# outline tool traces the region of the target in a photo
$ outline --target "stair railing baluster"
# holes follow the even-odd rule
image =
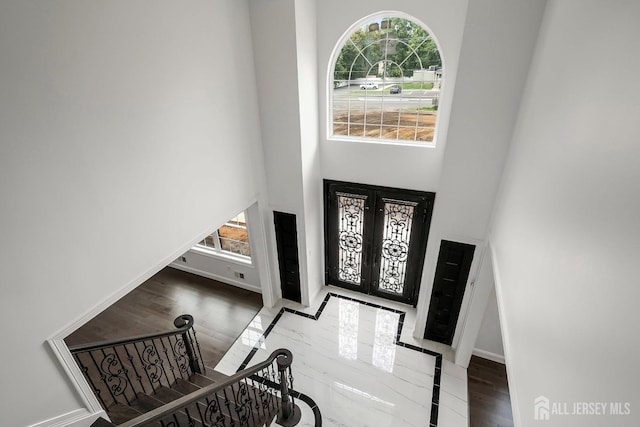
[[[192,374],[197,373],[194,369],[194,362],[197,369],[197,361],[192,358],[196,357],[190,349],[188,341],[188,336],[186,342],[184,337],[188,334],[184,332],[180,337],[176,336],[175,352],[179,359],[183,357],[184,361],[183,364],[184,368],[181,367],[181,372],[183,379],[188,379]],[[184,354],[178,353],[181,347],[180,342],[184,349]]]
[[[163,340],[164,337],[157,338],[162,346],[161,352],[164,354],[164,358],[161,358],[163,365],[169,365],[165,369],[165,373],[167,376],[167,380],[169,381],[169,385],[175,382],[177,378],[176,378],[174,370],[174,366],[169,357],[168,350]],[[167,368],[171,374],[173,380],[172,382],[170,378],[166,372]]]
[[[251,399],[249,390],[249,386],[246,378],[239,381],[241,394],[240,397],[240,407],[244,416],[245,425],[249,425],[249,420],[253,418],[253,412],[251,406]]]
[[[98,398],[100,403],[103,408],[106,408],[106,404],[102,396],[101,389],[97,388],[93,380],[93,377],[87,375],[89,368],[88,366],[85,366],[81,359],[79,354],[74,354],[73,356],[79,366],[85,377],[88,381],[95,394]]]
[[[159,362],[165,377],[167,383],[166,386],[170,386],[171,382],[171,379],[167,371],[168,367],[167,367],[165,362],[166,358],[166,352],[164,352],[165,349],[161,337],[160,338],[156,338],[152,340],[156,352],[158,356]],[[160,347],[157,342],[159,339],[161,347]],[[162,357],[164,353],[164,358]],[[174,380],[175,382],[175,377]]]
[[[255,414],[253,410],[253,402],[251,398],[251,393],[252,389],[249,385],[247,377],[240,382],[244,382],[245,386],[246,394],[246,399],[243,403],[243,407],[248,411],[247,418],[248,422],[249,418],[253,420],[253,425],[256,425],[256,421]]]
[[[252,406],[258,418],[260,417],[260,406],[261,402],[259,393],[260,389],[260,386],[256,387],[256,382],[253,377],[249,377],[247,380],[251,382],[251,386],[249,389],[251,393],[252,391],[253,397],[253,404]]]
[[[264,416],[265,414],[264,404],[265,392],[265,387],[260,374],[264,375],[264,369],[256,374],[257,378],[256,382],[258,387],[254,386],[258,391],[256,402],[256,406],[258,414]]]
[[[231,421],[231,426],[235,425],[235,422],[231,408],[231,403],[228,396],[227,390],[226,386],[223,390],[224,398],[224,405],[226,406],[229,417]]]
[[[114,353],[125,377],[125,387],[122,392],[122,393],[126,400],[128,405],[130,405],[130,401],[126,393],[130,384],[133,394],[133,398],[135,398],[135,393],[133,390],[133,383],[129,375],[129,369],[125,366],[119,353],[117,347],[112,347]]]
[[[154,339],[151,339],[149,345],[144,349],[149,348],[149,356],[155,356],[156,360],[152,363],[150,359],[151,366],[153,366],[159,374],[157,374],[157,382],[159,386],[162,386],[162,379],[165,378],[168,386],[170,383],[169,377],[167,375],[161,355],[160,351],[158,349]]]
[[[154,385],[148,370],[147,365],[143,359],[140,353],[138,346],[139,342],[132,342],[133,346],[135,350],[141,365],[142,365],[142,370],[145,374],[149,382],[149,386],[151,389],[150,393],[151,392],[155,391]],[[143,386],[143,391],[146,395],[147,394],[146,390]],[[141,344],[144,346],[144,343]]]
[[[247,380],[251,382],[251,385],[249,389],[251,394],[253,395],[252,402],[252,408],[254,416],[254,424],[256,423],[255,419],[259,420],[261,416],[260,413],[260,409],[261,403],[259,393],[260,389],[256,387],[256,382],[250,376]]]
[[[246,410],[245,403],[242,399],[243,398],[245,388],[244,388],[242,380],[241,380],[236,383],[237,393],[234,392],[234,401],[236,406],[235,410],[238,417],[238,421],[240,426],[246,426],[248,419],[248,415]]]
[[[293,377],[291,367],[290,365],[287,369],[288,378],[289,382],[289,390],[292,390],[293,388]],[[292,394],[290,394],[292,403],[295,407],[295,396]]]
[[[126,344],[122,346],[124,348],[127,359],[133,368],[136,378],[136,379],[140,385],[141,390],[142,389],[143,393],[147,393],[146,392],[142,379],[142,377],[138,371],[137,365],[134,361],[134,357],[130,352],[128,346],[131,344]],[[134,345],[135,348],[135,342],[133,345]]]
[[[192,362],[191,357],[187,349],[187,345],[185,341],[183,336],[179,336],[181,337],[176,337],[176,342],[174,345],[174,355],[177,359],[178,364],[181,376],[184,379],[188,379],[194,372],[192,366]],[[184,354],[179,353],[182,345],[184,348]],[[183,360],[181,364],[179,361]]]
[[[107,377],[107,383],[115,381],[114,378],[119,379],[118,384],[112,384],[109,388],[113,391],[114,399],[118,399],[114,396],[119,396],[123,395],[125,400],[126,405],[130,405],[129,399],[127,397],[125,393],[127,387],[127,383],[125,380],[124,388],[121,384],[121,379],[120,372],[113,373],[108,369],[115,364],[111,363],[116,359],[109,359],[109,356],[114,355],[117,360],[117,354],[113,353],[106,353],[104,348],[102,351],[103,359],[101,362],[101,368]],[[113,350],[113,346],[109,348]],[[107,366],[104,365],[106,361]],[[123,366],[120,364],[121,368]]]
[[[180,358],[177,347],[178,347],[181,340],[180,336],[176,336],[170,337],[165,338],[168,342],[170,352],[172,359],[171,364],[175,366],[176,371],[173,371],[174,377],[184,379],[183,372],[183,366],[180,361]]]
[[[199,362],[198,366],[201,370],[200,374],[204,374],[206,373],[206,369],[199,342],[197,339],[197,335],[196,330],[192,327],[191,326],[190,333],[190,338],[192,335],[192,348],[195,348],[195,349],[197,353],[197,359]],[[193,345],[195,342],[195,347]]]
[[[215,392],[214,397],[215,398],[217,405],[217,407],[221,417],[222,417],[222,420],[224,420],[224,416],[222,404],[220,402],[220,398],[217,392],[216,394]],[[226,422],[223,423],[226,425]]]
[[[117,401],[115,397],[106,380],[106,376],[102,371],[96,360],[95,356],[93,351],[89,352],[89,353],[96,369],[104,386],[107,390],[112,399],[112,400],[115,404]]]
[[[197,408],[198,415],[200,419],[200,423],[204,426],[208,425],[207,424],[205,421],[205,419],[202,412],[202,404],[201,406],[200,402],[196,402],[195,404],[196,410]],[[207,401],[210,399],[206,399]]]
[[[243,422],[242,421],[240,411],[241,413],[241,409],[237,398],[238,396],[236,392],[236,388],[239,388],[238,383],[237,383],[230,385],[230,393],[232,397],[233,411],[235,413],[235,417],[238,424],[238,425],[243,426]]]
[[[273,365],[270,366],[271,370],[271,376],[270,380],[274,383],[277,383],[277,376],[275,368]],[[277,406],[277,400],[272,393],[271,401],[272,405],[272,409],[275,409]]]
[[[276,405],[274,401],[275,401],[273,389],[272,389],[267,386],[266,390],[267,394],[267,407],[270,411],[274,409],[275,405]],[[273,364],[272,364],[267,367],[267,373],[265,379],[266,382],[271,381],[274,368],[273,369]],[[264,384],[267,385],[267,383]]]
[[[190,363],[188,354],[186,351],[186,347],[184,347],[183,340],[182,336],[176,336],[172,338],[174,341],[171,347],[172,352],[175,364],[178,371],[179,376],[183,379],[187,379],[190,375]],[[183,346],[184,354],[180,354],[181,346]]]
[[[230,385],[230,393],[232,397],[233,411],[235,414],[236,420],[234,421],[237,421],[238,425],[242,426],[242,423],[240,419],[239,407],[236,396],[236,391],[237,383]]]
[[[189,407],[185,407],[184,410],[187,417],[187,426],[193,426],[194,424],[194,420],[191,415],[189,409]]]

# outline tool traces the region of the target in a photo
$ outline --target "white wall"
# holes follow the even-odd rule
[[[317,2],[313,0],[295,0],[296,39],[300,126],[300,138],[304,200],[304,221],[305,227],[303,245],[307,261],[305,274],[309,288],[308,296],[310,303],[320,291],[324,283],[323,252],[324,226],[323,213],[321,165],[319,138],[318,107],[317,36],[316,8]]]
[[[496,297],[495,288],[492,288],[479,331],[473,354],[498,362],[504,363],[504,349],[502,339],[499,316]]]
[[[640,4],[633,1],[605,2],[590,0],[549,0],[508,161],[491,240],[494,247],[498,301],[503,317],[503,334],[516,425],[533,426],[533,404],[536,397],[544,395],[553,402],[599,401],[631,403],[632,415],[615,417],[601,416],[553,416],[545,426],[637,426],[640,422],[640,390],[638,386],[640,351],[638,336],[640,291],[637,267],[640,250],[640,149],[637,119],[640,114],[640,84],[637,71],[640,67],[638,52]]]
[[[255,68],[264,153],[270,208],[296,214],[303,213],[300,127],[295,18],[294,0],[274,0],[268,1],[250,0],[251,31],[255,48]],[[273,221],[269,227],[273,231]]]
[[[296,214],[299,239],[299,253],[304,250],[304,246],[300,245],[300,235],[304,235],[302,179],[301,155],[297,76],[295,28],[295,12],[292,0],[277,0],[271,1],[249,0],[251,33],[254,46],[255,70],[264,158],[265,184],[270,198],[263,207],[264,225],[270,253],[269,262],[270,279],[273,285],[275,298],[279,298],[281,294],[273,215],[273,210]],[[303,285],[304,292],[308,289]]]
[[[2,236],[0,247],[3,295],[0,308],[6,354],[0,373],[4,384],[11,384],[11,393],[3,393],[0,408],[4,425],[23,426],[76,411],[83,406],[45,344],[45,340],[110,296],[136,285],[192,246],[203,235],[255,201],[264,177],[259,173],[262,162],[257,105],[247,2],[232,0],[172,2],[168,1],[68,1],[62,2],[3,1],[0,7],[0,186]],[[250,165],[238,174],[238,165],[246,158]]]
[[[269,203],[265,223],[272,255],[270,264],[272,281],[278,289],[280,283],[272,210],[296,214],[297,225],[302,304],[308,304],[321,288],[322,267],[320,261],[322,254],[322,209],[320,167],[318,148],[315,2],[310,0],[250,0],[252,34],[255,47],[255,62]]]
[[[254,266],[248,263],[220,257],[212,256],[197,250],[190,250],[178,258],[169,265],[177,269],[213,279],[224,283],[261,293],[259,272]],[[239,278],[235,273],[240,273],[245,277]]]
[[[504,163],[538,31],[546,1],[515,2],[508,0],[477,0],[469,3],[466,19],[451,114],[450,125],[428,243],[421,290],[418,305],[418,314],[414,333],[417,338],[423,336],[441,239],[466,242],[481,242],[485,239]],[[480,258],[484,250],[477,243],[474,258]],[[466,294],[460,319],[463,319],[468,302]],[[471,271],[469,283],[475,280],[476,271]],[[464,336],[464,331],[458,330],[458,335]],[[462,338],[456,336],[454,344]]]
[[[455,363],[461,366],[468,366],[472,353],[480,354],[475,350],[479,343],[492,343],[488,345],[481,344],[481,347],[492,354],[485,353],[480,355],[504,363],[504,350],[496,344],[499,339],[502,346],[502,340],[495,289],[495,283],[493,271],[493,264],[490,250],[485,249],[480,256],[480,263],[474,283],[474,286],[470,286],[465,295],[465,300],[467,304],[461,314],[461,318],[458,323],[457,334],[460,338],[457,343],[455,354]],[[494,327],[485,326],[487,322]],[[497,322],[497,332],[494,329]]]

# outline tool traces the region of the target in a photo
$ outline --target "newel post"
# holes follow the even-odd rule
[[[292,354],[287,350],[283,350],[287,353],[279,355],[276,359],[279,373],[281,392],[281,398],[282,404],[277,417],[277,423],[282,426],[289,427],[297,425],[301,418],[301,409],[294,403],[290,394],[289,385],[289,379],[293,377],[291,375]]]
[[[193,328],[194,321],[192,315],[184,314],[177,317],[174,321],[174,326],[179,329],[186,328],[184,332],[181,334],[187,355],[189,359],[189,364],[191,368],[194,373],[203,373],[198,362],[198,360],[191,337],[188,332]]]

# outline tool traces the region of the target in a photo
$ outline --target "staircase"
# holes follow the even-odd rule
[[[187,380],[179,379],[169,387],[164,386],[157,389],[151,394],[139,393],[135,399],[128,405],[118,403],[106,408],[112,423],[116,425],[121,425],[131,420],[201,389],[216,383],[215,379],[199,374],[194,374]],[[265,413],[260,413],[259,418],[254,422],[246,425],[257,426],[267,425],[273,418],[270,410]],[[193,417],[187,408],[186,410],[178,411],[176,415],[181,421],[178,425],[188,425],[189,416]],[[240,420],[235,412],[235,407],[230,406],[222,415],[230,419],[234,418],[239,424]],[[198,416],[207,411],[207,406],[200,404],[191,408],[191,412],[195,411]],[[214,399],[221,399],[226,402],[225,393],[231,396],[231,390],[223,390],[215,395]],[[228,379],[228,377],[217,373],[218,381]],[[223,402],[221,407],[225,408]]]
[[[293,383],[291,372],[292,354],[286,349],[276,350],[264,361],[231,376],[227,376],[205,368],[193,324],[193,316],[183,315],[175,319],[176,330],[163,333],[76,346],[69,348],[87,380],[112,422],[99,419],[93,426],[119,426],[123,427],[152,426],[245,426],[252,427],[272,425],[273,421],[282,426],[294,426],[300,421],[301,413],[295,402],[290,390]]]

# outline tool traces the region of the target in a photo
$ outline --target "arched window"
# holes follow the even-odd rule
[[[334,54],[331,87],[330,133],[333,137],[360,140],[364,139],[394,142],[412,142],[433,143],[434,139],[443,74],[441,55],[433,37],[423,26],[405,17],[378,15],[363,22],[344,37],[341,46]]]

